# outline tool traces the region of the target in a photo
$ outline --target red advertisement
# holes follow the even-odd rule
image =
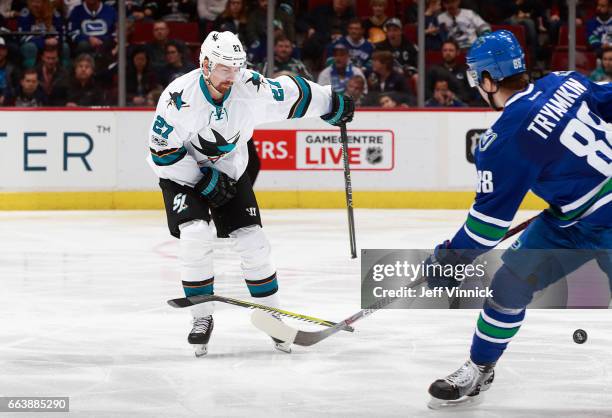
[[[260,157],[263,170],[342,170],[343,166],[340,134],[338,129],[328,130],[255,130],[254,135],[254,141]],[[367,170],[388,171],[394,168],[394,133],[389,130],[349,130],[348,135],[348,157],[352,170]]]

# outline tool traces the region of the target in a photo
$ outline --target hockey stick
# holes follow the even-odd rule
[[[282,316],[288,317],[307,322],[330,327],[336,326],[337,323],[314,317],[292,312],[255,303],[217,295],[198,295],[168,300],[167,303],[174,308],[184,308],[203,303],[216,301],[246,308],[260,310],[278,314]],[[341,329],[346,331],[353,332],[353,328],[349,326],[342,326]]]
[[[351,180],[349,159],[348,152],[348,140],[346,124],[340,125],[341,133],[342,152],[344,171],[344,176],[346,201],[348,216],[348,222],[350,246],[351,258],[353,259],[357,257],[356,250],[356,246],[355,229],[353,211],[352,187]]]
[[[349,326],[355,322],[403,298],[400,297],[386,297],[378,301],[367,308],[360,311],[347,318],[341,322],[329,328],[318,331],[302,331],[289,326],[260,311],[255,311],[251,318],[253,325],[269,335],[280,340],[302,346],[311,346],[336,333],[344,327]],[[508,230],[501,241],[508,239],[525,229],[537,216],[536,216]],[[408,288],[414,288],[426,282],[427,277],[421,277],[408,286]]]

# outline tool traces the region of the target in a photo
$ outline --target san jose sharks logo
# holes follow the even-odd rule
[[[177,108],[176,109],[180,111],[181,108],[185,107],[189,107],[189,104],[185,102],[182,98],[182,95],[184,90],[183,90],[179,92],[170,92],[170,98],[167,102],[168,107],[172,105],[173,105]]]
[[[226,154],[230,152],[235,148],[240,136],[240,132],[236,133],[233,137],[227,140],[219,133],[215,129],[210,128],[215,138],[215,142],[208,141],[198,134],[199,147],[191,141],[191,144],[195,150],[204,155],[214,164],[218,160]]]
[[[257,93],[258,92],[260,87],[261,87],[263,81],[258,73],[254,72],[252,72],[252,76],[245,82],[247,83],[251,82],[257,89]]]

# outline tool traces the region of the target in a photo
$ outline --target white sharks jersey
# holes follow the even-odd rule
[[[148,162],[159,177],[192,187],[202,178],[200,167],[213,167],[236,180],[243,174],[248,163],[247,141],[251,138],[256,125],[290,118],[317,117],[331,112],[331,86],[321,86],[297,76],[284,76],[274,79],[268,79],[255,71],[243,70],[232,87],[220,102],[213,101],[199,68],[178,78],[169,84],[160,97],[149,133],[149,149]]]

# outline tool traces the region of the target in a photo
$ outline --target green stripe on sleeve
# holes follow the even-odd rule
[[[517,333],[520,328],[520,326],[513,328],[500,328],[489,324],[483,320],[482,316],[479,316],[477,327],[479,331],[491,337],[499,339],[504,339],[511,338]]]
[[[507,227],[501,227],[485,223],[470,215],[469,214],[465,225],[473,232],[481,236],[490,240],[495,241],[500,240],[505,234],[508,229]]]

